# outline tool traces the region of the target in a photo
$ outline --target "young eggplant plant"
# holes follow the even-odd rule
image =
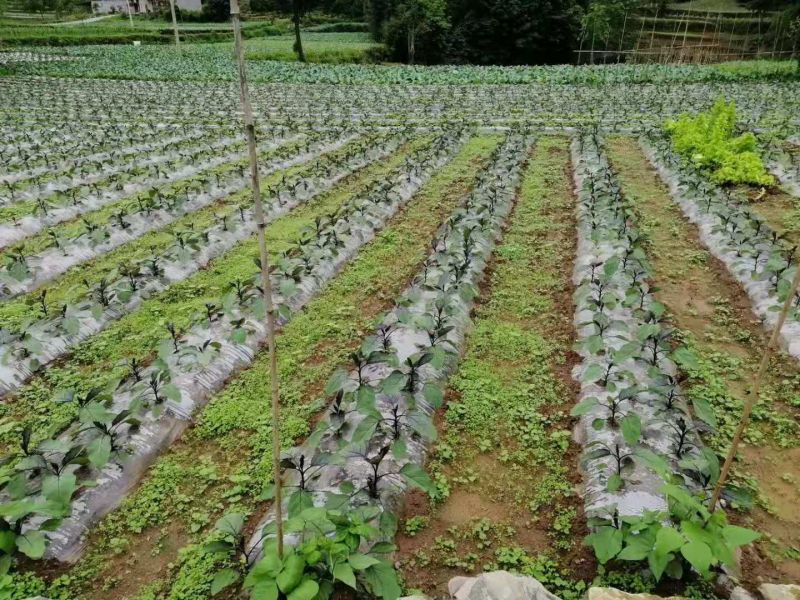
[[[488,175],[484,176],[438,234],[431,255],[412,284],[382,321],[374,336],[370,336],[355,361],[353,373],[339,372],[332,378],[327,391],[337,397],[332,407],[311,436],[318,452],[331,456],[312,483],[315,496],[331,494],[346,496],[348,504],[378,506],[381,514],[393,518],[399,496],[411,485],[433,493],[434,484],[421,466],[426,448],[436,434],[430,415],[442,403],[442,389],[447,376],[454,368],[467,324],[476,284],[512,204],[529,143],[526,137],[512,134],[492,156]],[[250,541],[255,547],[260,543],[257,537]],[[348,427],[338,426],[343,419]]]
[[[691,354],[684,348],[672,349],[671,334],[660,322],[665,308],[653,301],[647,279],[650,270],[646,256],[646,239],[637,229],[637,214],[620,189],[603,153],[599,135],[584,135],[572,145],[578,194],[579,249],[575,272],[579,349],[584,363],[576,368],[575,376],[581,384],[581,399],[571,413],[581,419],[577,428],[586,448],[582,462],[586,491],[586,511],[589,516],[607,514],[612,508],[623,518],[641,514],[643,510],[663,510],[667,502],[661,491],[663,470],[680,473],[679,461],[699,455],[702,445],[694,428],[681,430],[678,420],[686,418],[686,406],[675,379],[676,361],[684,366],[691,361]],[[676,455],[674,438],[679,438],[680,453]],[[653,427],[667,421],[669,426]]]

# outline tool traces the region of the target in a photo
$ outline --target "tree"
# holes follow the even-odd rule
[[[220,22],[227,21],[229,17],[229,0],[203,0],[202,5],[202,14],[205,20],[215,22]]]
[[[773,11],[777,11],[785,9],[786,7],[792,3],[786,0],[742,0],[742,4],[748,9],[757,13],[765,13]]]
[[[571,63],[581,27],[582,8],[580,4],[586,0],[369,0],[369,21],[376,40],[384,42],[394,59],[428,63],[443,62],[485,64],[540,64]]]
[[[594,0],[590,5],[583,19],[583,34],[584,48],[588,45],[593,49],[622,50],[626,47],[626,43],[636,32],[636,26],[631,27],[641,6],[640,0]]]
[[[292,3],[293,14],[292,18],[294,25],[295,40],[294,45],[294,50],[297,55],[300,62],[306,62],[306,60],[303,49],[300,29],[301,17],[304,11],[304,0],[293,0]]]
[[[42,17],[44,13],[53,9],[53,3],[49,0],[24,0],[23,5],[26,12],[33,13],[37,13]]]
[[[391,0],[367,0],[368,4],[366,8],[366,17],[372,34],[376,41],[381,42],[385,41],[386,25],[391,17],[392,5]]]
[[[453,26],[448,45],[448,58],[453,61],[483,64],[548,64],[571,63],[579,34],[582,11],[576,0],[451,0],[450,13]]]
[[[406,31],[406,48],[408,63],[415,64],[416,42],[419,35],[438,29],[445,30],[449,27],[449,23],[444,0],[406,0],[399,5],[396,11],[396,17],[398,25]]]

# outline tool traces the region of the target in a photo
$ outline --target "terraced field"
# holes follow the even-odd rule
[[[252,89],[272,283],[279,309],[277,341],[286,522],[303,574],[291,583],[276,577],[267,336],[246,150],[238,112],[238,87],[220,73],[234,65],[200,46],[179,56],[161,51],[148,80],[130,64],[129,49],[77,50],[7,53],[0,83],[0,434],[0,597],[177,599],[222,596],[313,598],[352,587],[386,599],[414,589],[442,595],[451,576],[499,567],[533,575],[565,600],[578,599],[594,580],[634,591],[679,591],[695,598],[718,598],[717,575],[734,575],[744,586],[800,580],[800,391],[800,295],[795,296],[720,507],[707,505],[762,356],[797,269],[800,84],[769,71],[748,81],[714,67],[627,67],[502,69],[284,65],[255,59]],[[663,126],[667,118],[706,110],[719,97],[736,101],[739,131],[752,131],[775,184],[727,186],[679,153]]]

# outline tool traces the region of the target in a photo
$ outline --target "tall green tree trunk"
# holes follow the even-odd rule
[[[300,62],[306,62],[306,60],[303,49],[300,28],[300,24],[302,9],[301,4],[302,0],[293,0],[293,17],[295,36],[294,50]]]

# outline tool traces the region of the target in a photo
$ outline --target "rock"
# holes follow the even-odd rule
[[[685,598],[677,596],[672,596],[667,598],[663,598],[659,596],[650,594],[633,594],[624,592],[615,588],[610,588],[591,587],[587,593],[586,600],[686,600]]]
[[[800,600],[800,585],[792,584],[779,585],[777,584],[762,584],[758,589],[764,600]]]
[[[517,575],[504,571],[494,571],[496,572],[485,573],[475,578],[457,577],[451,579],[448,585],[448,590],[455,600],[560,600],[558,597],[548,592],[539,581],[531,577]]]
[[[731,592],[729,596],[729,600],[756,600],[754,596],[748,591],[744,588],[740,586],[736,586]]]
[[[431,599],[427,596],[423,595],[410,595],[412,596],[407,596],[399,598],[398,600],[429,600]]]

